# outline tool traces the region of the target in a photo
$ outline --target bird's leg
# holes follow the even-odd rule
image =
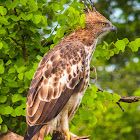
[[[67,109],[63,109],[62,114],[61,122],[62,130],[66,135],[67,136],[67,140],[70,140],[71,138],[69,130],[69,123],[68,114],[68,110]]]

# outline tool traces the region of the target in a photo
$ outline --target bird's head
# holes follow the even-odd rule
[[[93,32],[96,36],[96,38],[100,38],[105,35],[110,31],[114,31],[117,32],[117,28],[107,19],[97,11],[96,10],[93,2],[90,0],[90,3],[91,9],[87,7],[88,6],[84,3],[86,7],[85,12],[85,16],[86,14],[85,18],[86,28],[92,31],[92,34]]]

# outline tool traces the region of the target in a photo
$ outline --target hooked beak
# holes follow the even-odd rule
[[[117,29],[113,24],[110,30],[117,33]]]

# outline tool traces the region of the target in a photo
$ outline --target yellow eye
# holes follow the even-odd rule
[[[102,23],[102,27],[105,27],[105,23]]]

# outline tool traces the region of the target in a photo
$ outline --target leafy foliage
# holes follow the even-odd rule
[[[25,111],[26,105],[26,98],[31,80],[39,62],[45,53],[47,52],[64,37],[80,26],[83,28],[85,27],[85,14],[82,12],[83,4],[76,1],[63,0],[61,1],[31,0],[1,0],[0,3],[0,76],[0,131],[3,133],[7,132],[7,127],[23,136],[26,129]],[[80,135],[91,135],[91,139],[122,139],[139,139],[140,135],[134,132],[140,130],[140,126],[134,124],[139,124],[139,108],[138,104],[133,104],[129,105],[123,104],[123,106],[126,111],[124,114],[115,104],[121,97],[117,94],[108,94],[109,90],[119,94],[140,96],[140,90],[138,86],[140,82],[139,54],[140,40],[139,36],[140,24],[139,19],[137,15],[138,11],[131,8],[136,6],[132,3],[123,5],[122,3],[114,0],[115,6],[109,1],[104,4],[99,0],[97,4],[98,10],[109,18],[107,12],[102,10],[106,9],[112,14],[114,9],[118,6],[124,11],[124,18],[125,22],[120,24],[119,20],[115,23],[118,28],[118,35],[110,34],[103,39],[107,41],[100,42],[95,51],[91,65],[97,66],[98,76],[98,83],[88,88],[80,106],[74,118],[70,124],[70,129],[71,131]],[[130,24],[127,24],[128,20],[128,18],[132,13],[126,10],[127,5],[132,10],[135,18],[135,22],[128,21]],[[107,90],[102,92],[97,92],[98,90],[97,86]],[[127,32],[125,23],[129,26]],[[91,72],[91,76],[94,76],[94,72]],[[91,84],[95,81],[91,80]],[[108,70],[109,68],[114,70]],[[109,9],[109,4],[111,8]],[[50,137],[45,139],[50,139]]]

